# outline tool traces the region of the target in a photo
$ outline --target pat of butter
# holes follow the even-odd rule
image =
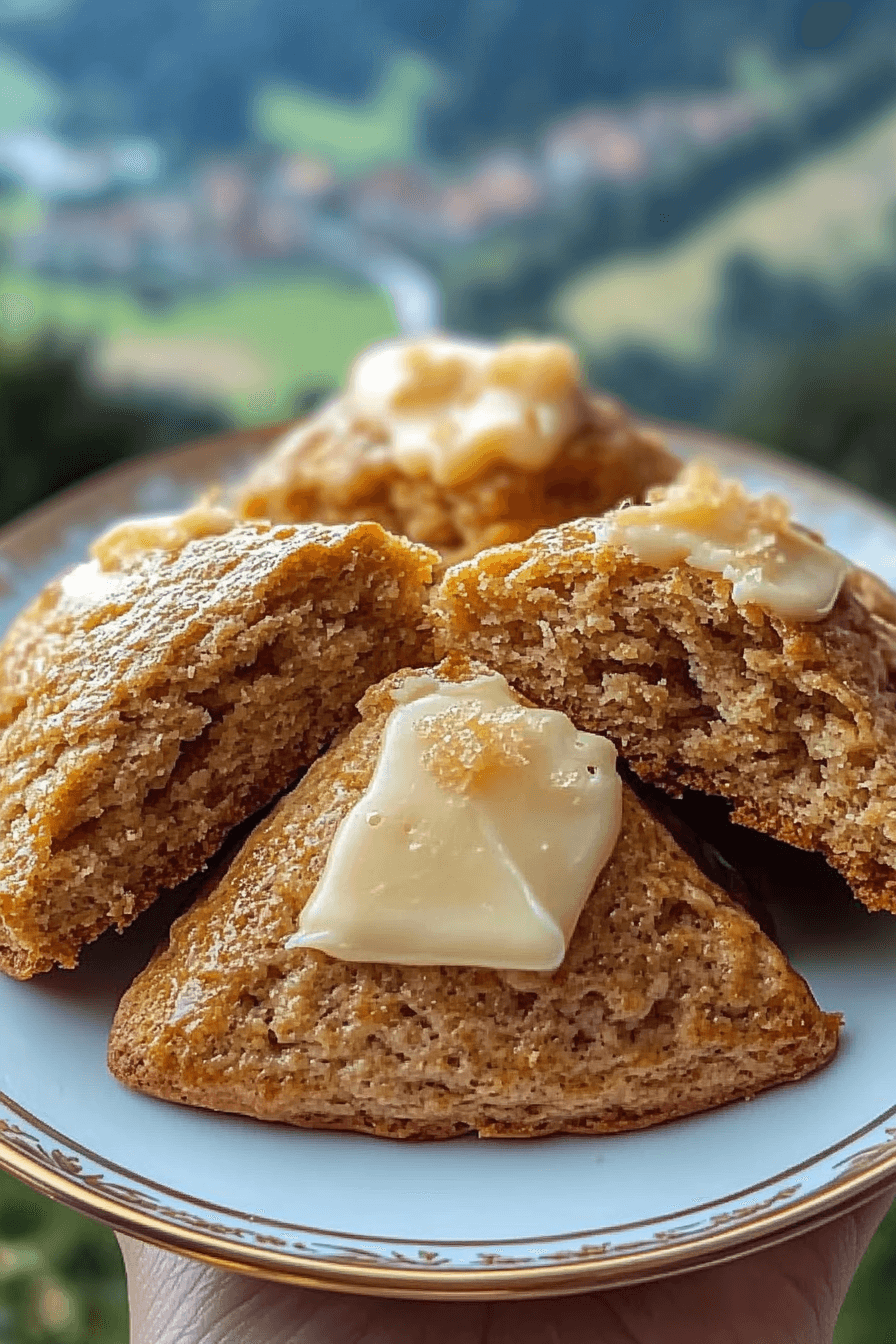
[[[361,442],[368,463],[391,464],[404,475],[450,487],[462,485],[492,466],[504,464],[535,473],[553,462],[563,444],[589,417],[589,404],[577,357],[569,347],[557,341],[518,341],[497,345],[439,335],[416,340],[400,339],[381,343],[364,352],[353,364],[343,393],[284,437],[257,479],[285,483],[297,469],[299,482],[304,466],[340,485],[348,462],[353,474],[357,464],[340,451],[319,452],[321,443]]]
[[[617,840],[621,817],[621,784],[615,768],[616,751],[609,739],[578,731],[563,713],[521,707],[500,674],[451,684],[423,674],[406,678],[395,698],[401,700],[386,722],[379,758],[369,788],[338,826],[323,873],[286,947],[316,948],[343,960],[418,965],[462,965],[549,972],[560,966],[582,909]]]
[[[572,349],[556,341],[517,341],[500,346],[439,336],[416,341],[391,341],[362,354],[351,371],[343,403],[349,416],[383,422],[388,428],[392,461],[408,476],[427,477],[444,486],[466,481],[494,462],[503,462],[531,471],[541,470],[553,460],[562,442],[582,420],[585,406],[578,363]]]
[[[740,482],[721,478],[709,462],[698,460],[687,465],[673,484],[649,491],[647,504],[620,509],[597,527],[600,538],[625,547],[645,563],[664,569],[683,562],[697,569],[719,574],[732,583],[732,599],[739,607],[751,602],[782,618],[811,622],[820,620],[832,610],[850,568],[849,561],[791,523],[787,502],[771,494],[752,499]]]
[[[221,535],[231,530],[238,521],[229,510],[206,503],[199,503],[180,514],[128,519],[114,526],[96,540],[89,549],[91,554],[104,571],[114,571],[133,558],[151,550],[179,551],[190,541],[213,535]]]

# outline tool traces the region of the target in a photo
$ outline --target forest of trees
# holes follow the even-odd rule
[[[45,336],[30,346],[0,345],[0,522],[9,519],[51,493],[123,458],[214,432],[225,427],[227,418],[214,407],[190,405],[162,394],[113,398],[92,386],[87,374],[88,350],[61,337]]]
[[[393,52],[412,50],[426,55],[443,73],[441,94],[429,113],[426,135],[432,153],[460,156],[502,138],[525,139],[560,114],[583,103],[629,100],[648,91],[720,87],[730,80],[733,54],[756,43],[785,67],[810,52],[873,42],[876,33],[892,43],[896,30],[892,0],[675,0],[604,0],[600,4],[568,0],[422,0],[296,0],[214,0],[188,5],[172,0],[75,0],[52,6],[23,0],[0,12],[0,41],[41,65],[69,89],[74,129],[135,130],[191,147],[231,147],[247,140],[250,103],[261,81],[296,83],[340,98],[357,99],[368,93]]]

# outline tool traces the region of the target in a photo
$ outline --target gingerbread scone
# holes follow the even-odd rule
[[[362,690],[398,666],[427,660],[430,637],[422,609],[435,555],[368,524],[337,528],[240,523],[224,510],[199,506],[182,516],[124,524],[95,543],[93,559],[51,584],[11,627],[0,647],[0,968],[22,979],[57,965],[74,966],[81,947],[111,925],[125,926],[159,894],[201,868],[231,828],[290,784],[332,736],[350,721]]]
[[[840,1018],[821,1011],[804,982],[749,915],[712,883],[617,777],[611,743],[576,730],[563,715],[533,711],[488,669],[454,658],[427,673],[399,672],[365,694],[361,723],[330,748],[254,833],[219,884],[172,927],[168,942],[122,998],[110,1037],[110,1069],[124,1084],[164,1099],[306,1127],[353,1130],[394,1138],[444,1138],[473,1131],[492,1138],[636,1129],[742,1098],[820,1068],[836,1049]]]
[[[578,523],[540,534],[524,545],[497,550],[451,569],[437,596],[445,644],[491,660],[526,696],[567,712],[581,728],[607,733],[636,773],[676,794],[686,786],[731,800],[733,820],[824,856],[870,908],[896,910],[896,640],[852,590],[849,563],[790,522],[786,504],[771,496],[751,500],[739,483],[720,480],[709,464],[693,463],[675,485],[652,493],[650,505],[615,511],[598,524]]]
[[[658,436],[637,426],[619,403],[586,389],[573,351],[554,341],[517,341],[498,346],[434,336],[423,340],[390,342],[367,351],[356,361],[343,394],[291,430],[264,458],[237,491],[235,508],[245,517],[334,522],[372,518],[390,530],[437,548],[448,563],[487,547],[527,537],[536,530],[576,517],[600,514],[625,498],[641,500],[647,487],[673,479],[680,465]]]

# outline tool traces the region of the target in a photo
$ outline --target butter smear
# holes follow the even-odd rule
[[[564,714],[520,706],[503,677],[495,674],[460,683],[443,682],[428,674],[410,675],[393,694],[397,702],[386,723],[379,758],[369,787],[338,827],[321,879],[303,910],[298,932],[286,941],[287,948],[315,948],[343,960],[414,965],[462,965],[549,972],[560,966],[585,902],[615,846],[621,821],[621,784],[615,768],[616,751],[609,739],[578,731]]]
[[[688,464],[671,485],[650,490],[647,504],[622,508],[597,525],[599,540],[626,547],[642,562],[664,569],[683,562],[697,569],[718,574],[732,583],[732,599],[739,607],[753,602],[771,614],[787,619],[812,622],[822,619],[832,610],[851,565],[845,558],[791,522],[789,504],[773,494],[752,498],[740,482],[720,477],[712,464],[698,459]]]
[[[497,345],[440,335],[414,340],[400,339],[382,343],[361,354],[351,369],[344,392],[287,436],[277,451],[277,460],[290,461],[297,450],[324,431],[345,436],[359,435],[371,443],[371,459],[389,461],[406,476],[429,479],[441,486],[456,486],[470,480],[490,465],[504,463],[533,472],[544,469],[556,456],[563,442],[587,418],[588,404],[576,355],[566,344],[554,341],[518,341]]]

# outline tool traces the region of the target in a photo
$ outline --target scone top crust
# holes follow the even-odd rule
[[[359,358],[345,392],[292,430],[263,459],[238,490],[236,507],[244,516],[333,521],[369,517],[413,539],[437,547],[448,562],[495,544],[524,538],[539,528],[573,517],[600,513],[623,498],[641,498],[647,486],[672,479],[680,465],[654,434],[637,426],[618,403],[607,397],[593,397],[583,385],[573,351],[557,342],[520,341],[496,346],[437,336],[374,347]]]
[[[541,533],[523,544],[496,549],[450,569],[434,600],[444,644],[490,660],[534,702],[565,710],[580,728],[608,735],[638,774],[676,793],[686,786],[727,797],[734,803],[733,819],[803,848],[821,851],[869,907],[896,910],[896,643],[888,626],[870,613],[846,577],[831,613],[816,622],[788,620],[752,604],[736,605],[730,581],[682,562],[663,568],[641,562],[624,546],[607,541],[605,525],[578,521]]]
[[[375,523],[280,525],[242,521],[222,532],[195,537],[169,549],[132,545],[108,566],[96,557],[53,582],[16,619],[0,645],[0,770],[12,767],[32,726],[62,716],[69,745],[100,709],[127,703],[159,669],[161,647],[170,665],[201,636],[212,617],[250,624],[277,592],[304,578],[322,588],[368,563],[394,565],[396,585],[404,582],[421,592],[429,582],[435,557],[425,549],[388,534]]]
[[[253,834],[221,881],[172,927],[169,941],[124,996],[111,1033],[109,1062],[116,1076],[129,1085],[169,1099],[313,1127],[352,1129],[394,1137],[444,1137],[477,1129],[483,1136],[606,1131],[642,1126],[742,1096],[820,1066],[836,1048],[838,1019],[820,1012],[806,986],[750,917],[715,887],[628,790],[624,793],[621,837],[577,924],[565,961],[554,973],[344,962],[289,942],[323,870],[336,828],[368,787],[377,761],[384,725],[395,704],[391,691],[410,674],[400,671],[364,695],[361,722],[328,750]],[[434,670],[440,680],[465,680],[489,670],[454,656]]]
[[[856,566],[849,576],[850,587],[873,615],[890,626],[896,636],[896,594],[880,577]]]

